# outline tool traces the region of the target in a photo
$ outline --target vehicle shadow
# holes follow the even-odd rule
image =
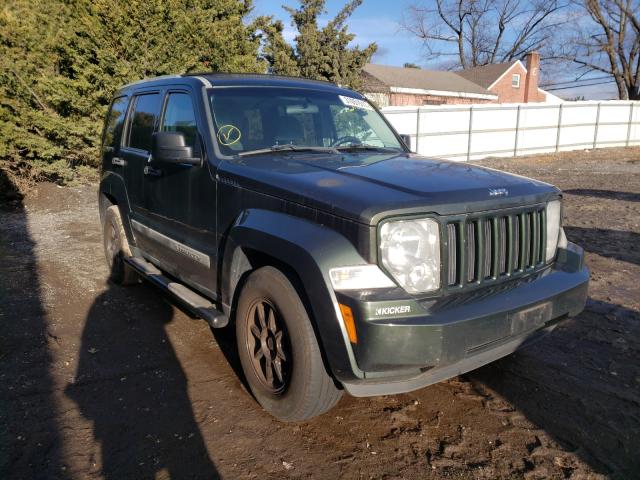
[[[570,226],[565,226],[564,229],[569,240],[576,243],[581,246],[587,251],[606,257],[614,258],[623,261],[640,265],[640,234],[634,232],[595,228],[590,228]]]
[[[513,355],[468,374],[467,377],[482,395],[483,386],[487,386],[508,400],[514,408],[557,440],[566,449],[574,452],[598,471],[616,478],[637,478],[640,473],[640,457],[637,450],[640,443],[640,365],[637,361],[637,354],[640,349],[640,312],[618,305],[590,300],[584,312],[577,317],[561,323],[555,331],[541,341]]]
[[[0,323],[2,330],[0,341],[0,477],[6,479],[17,478],[50,478],[63,479],[70,478],[62,459],[63,448],[59,423],[54,415],[55,405],[53,394],[55,389],[51,371],[53,361],[50,349],[56,346],[58,339],[48,328],[42,290],[36,262],[35,243],[29,232],[27,215],[20,192],[8,175],[0,167]]]
[[[160,473],[172,478],[191,478],[214,479],[219,478],[215,465],[210,458],[194,414],[187,389],[187,379],[165,329],[173,317],[173,309],[167,302],[159,301],[156,289],[148,285],[141,284],[124,288],[112,286],[95,300],[87,315],[81,339],[78,367],[74,382],[68,386],[65,392],[79,407],[83,416],[93,422],[94,438],[102,445],[101,474],[108,479],[141,478],[155,478]]]
[[[636,193],[596,189],[568,189],[563,191],[563,193],[568,194],[582,196],[586,196],[609,199],[625,201],[640,202],[640,194]]]
[[[253,397],[242,368],[238,351],[237,342],[235,332],[235,325],[231,324],[224,328],[210,329],[217,345],[224,356],[226,361],[233,371],[235,375],[246,391],[250,395]]]

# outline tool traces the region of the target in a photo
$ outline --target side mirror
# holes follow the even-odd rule
[[[410,151],[411,149],[411,136],[408,134],[399,134],[400,137],[403,142]]]
[[[152,135],[152,159],[157,162],[180,164],[199,165],[202,159],[193,157],[192,147],[187,146],[184,134],[180,132],[170,132],[164,131],[162,132],[157,132]]]

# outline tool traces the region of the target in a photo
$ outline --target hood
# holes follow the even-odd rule
[[[384,216],[414,213],[458,214],[524,205],[546,201],[550,196],[559,194],[559,190],[546,183],[496,170],[460,162],[431,159],[412,154],[358,152],[352,154],[282,153],[251,156],[222,162],[218,172],[220,179],[234,184],[367,224],[374,225]]]

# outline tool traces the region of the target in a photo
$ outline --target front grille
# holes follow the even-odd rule
[[[544,207],[537,207],[518,211],[500,212],[476,217],[472,216],[447,222],[445,235],[447,260],[445,264],[448,269],[445,276],[449,287],[458,287],[470,284],[480,284],[499,279],[523,274],[544,265],[545,255],[544,246],[546,242],[546,220]]]

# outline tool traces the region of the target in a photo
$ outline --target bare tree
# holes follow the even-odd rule
[[[585,0],[575,2],[576,9],[588,15],[577,16],[577,21],[571,23],[575,26],[572,34],[564,44],[562,51],[558,58],[580,66],[578,78],[592,72],[599,72],[611,75],[616,84],[619,98],[636,100],[640,99],[640,12],[640,2],[636,0]]]
[[[560,25],[565,22],[565,17],[558,12],[567,6],[567,1],[549,0],[446,0],[425,1],[421,0],[409,6],[402,23],[404,28],[423,40],[429,59],[440,58],[449,58],[451,68],[465,68],[508,61],[521,58],[528,51],[541,50],[544,58],[545,50],[553,48],[553,39]]]

